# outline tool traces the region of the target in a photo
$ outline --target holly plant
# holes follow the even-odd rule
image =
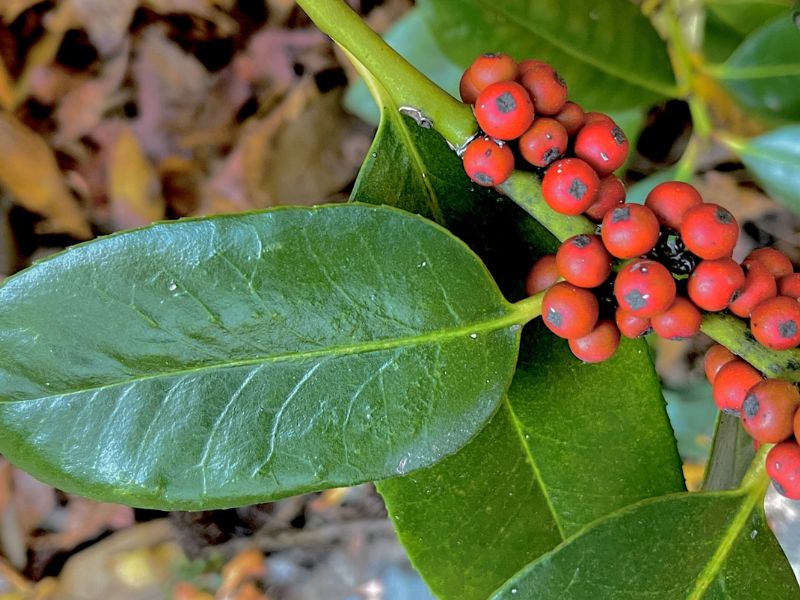
[[[765,518],[763,498],[771,484],[788,499],[800,499],[800,349],[800,278],[785,255],[769,247],[752,252],[741,264],[731,258],[740,228],[726,207],[706,202],[688,181],[712,143],[738,156],[770,194],[797,208],[800,133],[800,32],[789,6],[780,1],[643,2],[429,0],[421,1],[403,24],[409,54],[464,103],[442,89],[384,42],[341,0],[297,0],[312,21],[335,41],[361,75],[381,113],[377,133],[347,204],[294,207],[161,223],[74,246],[8,279],[0,289],[0,451],[17,465],[54,486],[100,500],[165,510],[200,510],[260,503],[315,490],[375,481],[407,553],[434,593],[442,599],[685,598],[791,599],[800,597],[797,581]],[[670,340],[703,333],[715,341],[704,362],[720,414],[702,491],[689,493],[648,344],[641,336],[651,331]],[[689,103],[694,129],[682,158],[643,192],[627,192],[615,172],[624,167],[642,109],[672,97]]]

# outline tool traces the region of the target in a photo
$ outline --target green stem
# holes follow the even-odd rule
[[[779,351],[767,349],[755,340],[742,320],[732,316],[719,313],[704,315],[701,330],[715,341],[721,344],[757,368],[768,377],[782,379],[792,382],[800,382],[800,349]]]
[[[523,325],[540,316],[541,316],[543,298],[546,291],[542,291],[532,296],[523,299],[513,304],[514,311],[519,317],[519,323]]]
[[[452,145],[458,147],[475,134],[478,127],[470,107],[461,103],[445,92],[415,68],[393,49],[386,44],[343,0],[296,0],[298,4],[319,28],[373,73],[379,73],[381,83],[399,107],[407,106],[418,110],[431,121],[434,128]]]

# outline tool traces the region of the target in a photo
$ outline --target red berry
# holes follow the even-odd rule
[[[669,271],[660,263],[650,260],[640,260],[625,265],[617,275],[614,285],[614,293],[619,305],[622,309],[639,317],[651,318],[667,310],[675,302],[676,292],[676,286],[675,281]]]
[[[580,159],[569,158],[560,160],[552,164],[546,171],[542,181],[542,194],[544,199],[551,208],[560,213],[570,215],[578,215],[585,211],[594,201],[599,185],[599,179],[596,173],[590,166]]]
[[[766,459],[766,467],[767,473],[772,480],[777,491],[786,497],[795,500],[800,500],[800,445],[792,441],[776,444],[768,453]]]
[[[800,409],[795,414],[793,421],[793,425],[795,440],[800,444]]]
[[[553,117],[563,126],[570,137],[576,135],[585,124],[585,114],[582,108],[575,102],[567,101],[561,111]]]
[[[595,328],[587,335],[579,338],[569,339],[569,345],[570,349],[575,356],[585,363],[600,363],[612,357],[618,348],[620,340],[620,333],[617,327],[612,321],[606,320],[599,322]]]
[[[603,121],[588,123],[578,132],[575,142],[575,155],[589,163],[600,175],[606,175],[621,167],[627,158],[629,145],[624,132],[617,125]]]
[[[472,73],[470,69],[466,69],[460,80],[459,87],[460,96],[463,102],[467,104],[474,104],[479,96],[481,90],[476,85],[472,78]]]
[[[784,350],[793,348],[800,344],[800,301],[784,296],[778,296],[764,301],[754,308],[750,317],[750,328],[757,341],[766,347],[775,350]]]
[[[615,124],[613,120],[610,116],[606,114],[601,112],[590,111],[585,113],[585,124],[587,125],[591,123],[598,122],[605,122]]]
[[[661,224],[675,231],[679,230],[685,213],[691,208],[703,204],[702,198],[698,191],[691,185],[680,181],[668,181],[656,185],[646,197],[645,205],[652,210]]]
[[[606,213],[602,221],[602,238],[608,250],[613,256],[624,259],[631,258],[645,254],[654,248],[658,240],[659,234],[659,227],[657,219],[650,209],[638,204],[622,204]]]
[[[607,279],[611,272],[611,257],[606,250],[599,236],[582,234],[566,239],[560,247],[556,255],[556,262],[560,275],[568,282],[579,287],[590,288],[599,286]]]
[[[654,332],[665,339],[676,340],[687,339],[699,333],[702,320],[702,315],[696,306],[687,299],[682,297],[676,297],[674,303],[665,311],[652,317],[651,321]]]
[[[549,63],[542,61],[534,59],[527,59],[520,62],[518,68],[518,79],[525,75],[527,72],[535,67],[543,66],[550,67]]]
[[[800,273],[791,273],[780,277],[777,283],[779,295],[786,296],[797,299],[800,299]]]
[[[689,278],[688,283],[688,296],[701,309],[714,312],[723,310],[728,307],[745,284],[745,276],[741,267],[730,258],[722,258],[715,260],[701,260]]]
[[[608,211],[609,211],[625,202],[626,194],[624,185],[620,179],[614,175],[609,175],[600,179],[598,191],[594,201],[586,210],[585,213],[589,218],[596,222],[600,222]]]
[[[622,335],[628,338],[634,339],[650,333],[652,330],[650,319],[646,318],[640,317],[618,306],[615,315],[615,321]]]
[[[548,254],[541,257],[535,262],[526,279],[526,291],[529,296],[535,295],[537,293],[548,288],[554,284],[561,278],[556,264],[556,256],[552,254]]]
[[[472,181],[480,185],[488,187],[499,185],[505,181],[513,173],[514,163],[513,153],[507,145],[501,145],[487,137],[474,139],[467,147],[463,157],[465,171]]]
[[[569,339],[582,337],[589,334],[594,328],[597,322],[599,311],[599,307],[596,297],[591,291],[577,287],[565,282],[561,282],[554,285],[545,292],[542,305],[542,315],[544,323],[552,332],[560,337]]]
[[[544,117],[535,119],[532,126],[523,134],[519,141],[520,154],[531,164],[538,167],[545,167],[564,154],[567,148],[568,136],[563,126],[556,120]]]
[[[567,88],[565,83],[551,66],[544,64],[531,66],[520,77],[521,84],[529,93],[533,101],[537,114],[549,116],[555,115],[560,112],[567,100]]]
[[[748,391],[755,385],[763,380],[761,374],[751,366],[742,360],[734,359],[722,366],[717,373],[712,385],[713,398],[716,405],[722,411],[733,414],[739,414]]]
[[[704,359],[704,369],[706,377],[709,383],[713,384],[716,376],[721,368],[730,362],[736,359],[736,356],[723,346],[719,344],[715,344],[707,350]]]
[[[753,260],[748,266],[744,266],[746,273],[745,283],[739,295],[729,306],[731,312],[740,317],[749,318],[753,309],[763,301],[777,295],[777,287],[775,279],[769,271],[763,264]]]
[[[519,137],[532,125],[534,118],[534,107],[528,94],[523,87],[512,81],[503,81],[490,85],[481,92],[476,102],[474,110],[477,121],[483,131],[489,136],[503,140],[511,140]]]
[[[680,226],[680,234],[686,248],[701,258],[712,260],[725,257],[731,255],[739,236],[739,226],[732,214],[724,207],[714,204],[703,204],[686,210]]]
[[[754,249],[744,260],[742,264],[748,264],[752,261],[758,261],[768,268],[776,280],[793,272],[793,266],[789,258],[779,251],[768,247]]]
[[[492,84],[505,81],[513,81],[518,75],[518,69],[516,61],[506,54],[500,53],[486,53],[476,58],[468,69],[471,78],[479,93]]]
[[[764,443],[776,443],[788,439],[793,433],[793,419],[800,403],[800,393],[795,385],[785,381],[774,379],[769,379],[760,382],[749,389],[743,403],[741,412],[742,424],[744,428],[750,436]]]

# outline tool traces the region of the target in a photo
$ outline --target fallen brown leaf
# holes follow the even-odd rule
[[[55,116],[58,124],[58,130],[54,139],[54,145],[62,147],[67,145],[92,131],[100,122],[109,105],[111,96],[118,91],[127,71],[130,43],[126,40],[121,45],[118,52],[106,63],[101,74],[98,78],[85,81],[66,93],[59,103]]]
[[[225,13],[230,11],[234,4],[234,0],[143,0],[142,4],[160,14],[185,13],[206,19],[212,22],[218,29],[220,36],[227,36],[237,31],[237,23]]]
[[[107,530],[116,530],[131,526],[134,522],[132,509],[121,505],[100,503],[72,495],[65,509],[56,513],[50,520],[49,524],[52,529],[56,529],[56,533],[49,533],[31,539],[31,547],[37,550],[69,550],[80,544],[97,536]]]
[[[293,68],[297,54],[305,50],[326,44],[326,37],[317,29],[288,29],[267,28],[257,33],[251,38],[246,50],[235,59],[234,67],[238,76],[247,82],[267,81],[280,89],[287,89],[298,78]]]
[[[160,182],[156,170],[145,155],[137,138],[130,128],[124,126],[109,151],[107,174],[110,215],[114,229],[126,229],[148,225],[154,221],[163,219],[165,215],[165,207],[161,192]]]
[[[78,239],[88,239],[92,235],[84,214],[77,202],[68,192],[52,151],[44,140],[8,112],[0,110],[0,184],[6,188],[13,197],[14,201],[29,210],[45,217],[45,221],[39,224],[39,231],[43,233],[67,233]]]
[[[239,597],[236,592],[250,579],[262,579],[266,573],[263,553],[256,548],[248,548],[240,552],[222,568],[222,582],[216,594],[216,600],[226,600]]]
[[[41,0],[5,0],[0,3],[0,18],[7,23],[14,21],[24,11],[41,2]]]
[[[164,589],[171,585],[171,568],[183,556],[179,548],[172,540],[172,530],[167,520],[158,520],[133,526],[118,532],[74,555],[67,561],[59,577],[59,598],[83,598],[139,600],[150,600],[161,597]]]
[[[118,49],[126,35],[135,11],[139,4],[139,0],[115,0],[111,3],[107,0],[67,0],[71,5],[78,24],[86,30],[91,41],[101,56],[107,56],[113,53]]]

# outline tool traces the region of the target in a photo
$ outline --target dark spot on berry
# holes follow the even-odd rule
[[[798,330],[797,325],[794,320],[788,320],[780,324],[778,328],[781,337],[786,338],[791,338],[796,335]]]
[[[579,248],[585,248],[590,244],[590,240],[589,236],[585,235],[578,235],[571,241],[575,246]]]
[[[505,92],[496,99],[495,104],[497,108],[501,113],[506,114],[512,112],[517,109],[517,104],[513,96],[510,92]]]
[[[643,296],[639,290],[633,290],[625,294],[624,298],[628,306],[632,310],[638,310],[643,308],[647,306],[647,299]]]
[[[479,183],[483,185],[493,185],[493,178],[486,174],[482,172],[478,172],[474,174],[474,179]]]
[[[569,187],[568,192],[571,196],[577,200],[581,200],[587,191],[589,187],[583,182],[579,179],[575,178],[577,179],[573,179]]]
[[[492,150],[489,148],[484,152],[484,156],[488,158],[489,156],[490,158],[492,154]]]
[[[715,217],[716,215],[716,219],[719,223],[726,224],[730,224],[734,222],[734,219],[731,213],[725,209],[721,207],[717,207]]]
[[[546,318],[547,322],[556,327],[561,327],[563,322],[562,316],[559,312],[552,308],[551,307],[548,311]]]
[[[551,163],[555,160],[560,156],[560,152],[557,147],[553,147],[545,151],[542,155],[542,162],[547,165]]]
[[[619,207],[612,210],[611,219],[611,223],[618,223],[624,221],[630,220],[630,207]]]
[[[751,393],[747,395],[744,401],[743,406],[743,410],[745,415],[749,418],[754,418],[758,414],[760,407],[758,400],[755,395]]]
[[[624,144],[627,140],[627,139],[623,131],[618,127],[613,127],[610,132],[615,142],[619,145]]]
[[[772,479],[772,483],[778,493],[779,493],[783,496],[786,496],[786,491],[779,483]]]

